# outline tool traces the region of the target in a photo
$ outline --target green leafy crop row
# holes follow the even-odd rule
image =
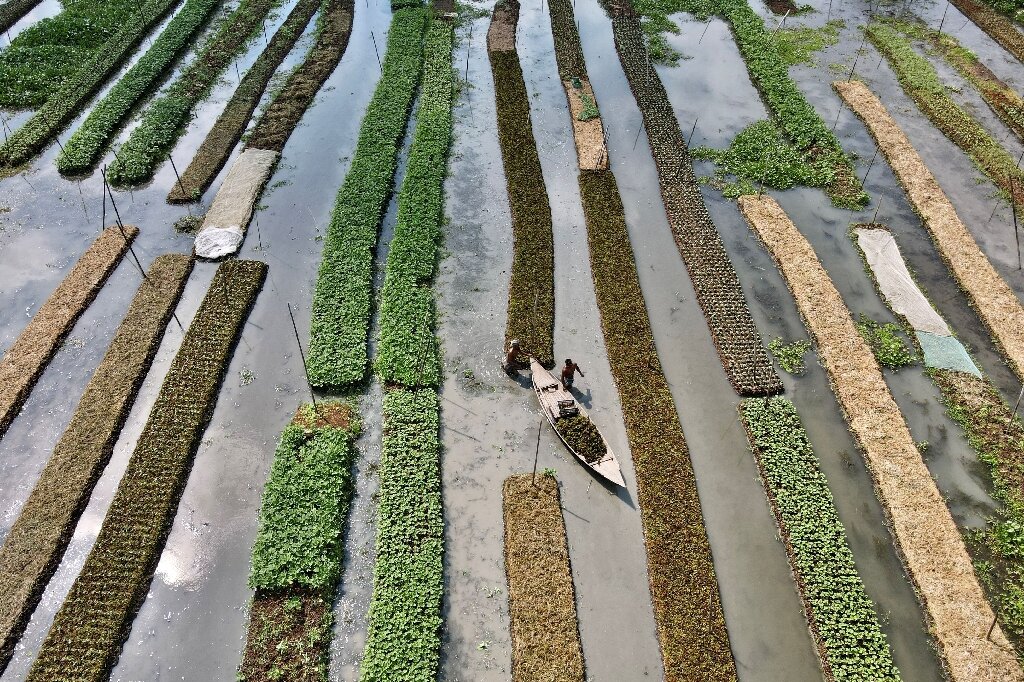
[[[74,414],[0,548],[0,671],[6,665],[53,572],[57,568],[94,486],[110,457],[123,425],[159,346],[166,326],[192,268],[192,258],[183,254],[166,254],[156,258],[139,288],[104,357],[89,382]]]
[[[75,679],[104,680],[116,662],[135,615],[144,600],[178,506],[197,449],[212,412],[229,359],[265,277],[267,266],[261,262],[235,260],[222,263],[169,369],[89,555],[56,616],[27,678],[32,682]]]
[[[431,282],[435,273],[444,202],[444,182],[452,133],[453,80],[452,55],[454,36],[451,24],[435,19],[428,28],[424,49],[424,70],[422,91],[416,117],[416,127],[410,151],[407,170],[398,198],[398,216],[386,263],[385,278],[380,298],[380,332],[375,369],[384,383],[396,383],[406,386],[438,386],[441,376],[439,350],[434,332],[436,312]]]
[[[551,210],[533,131],[528,96],[518,55],[514,50],[488,49],[494,82],[499,142],[504,166],[512,223],[513,249],[505,339],[507,349],[510,340],[519,339],[523,353],[535,356],[543,365],[551,367],[553,361],[554,295],[554,275],[553,232]],[[514,36],[520,8],[518,0],[509,0],[496,6],[493,21],[509,22]]]
[[[933,66],[913,49],[908,40],[889,24],[875,22],[866,27],[867,37],[885,57],[896,74],[901,85],[931,122],[968,155],[978,168],[982,171],[1019,206],[1024,204],[1024,173],[1016,165],[1015,159],[966,111],[957,105],[947,93]]]
[[[0,32],[5,32],[42,1],[40,0],[9,0],[0,7]]]
[[[76,75],[83,65],[108,48],[110,40],[119,34],[125,25],[139,25],[154,21],[175,4],[177,0],[160,3],[163,9],[158,13],[151,13],[153,8],[126,0],[67,0],[63,5],[63,11],[55,17],[43,19],[16,36],[13,42],[0,53],[0,107],[34,107],[42,104]],[[140,21],[140,14],[147,18]]]
[[[361,665],[360,681],[365,682],[435,682],[438,666],[443,585],[443,527],[440,468],[439,417],[438,395],[434,389],[394,389],[385,394],[383,405],[383,436],[379,471],[380,483],[373,593],[369,611],[369,631]]]
[[[804,157],[805,162],[821,170],[813,176],[816,186],[823,186],[835,205],[855,209],[867,204],[868,198],[853,170],[852,163],[842,149],[838,140],[815,110],[807,101],[788,73],[788,63],[773,35],[745,0],[634,0],[636,11],[643,16],[647,34],[678,30],[668,18],[669,14],[685,11],[702,18],[719,14],[729,23],[753,84],[759,91],[775,123],[795,149]]]
[[[392,191],[397,160],[414,96],[421,77],[423,53],[422,45],[427,16],[426,9],[413,8],[396,11],[392,20],[381,77],[363,120],[357,145],[347,176],[338,193],[327,232],[313,300],[308,368],[311,382],[317,386],[340,386],[363,381],[368,360],[367,343],[372,303],[373,264],[379,225]]]
[[[642,116],[645,130],[658,174],[659,186],[666,215],[678,249],[685,263],[710,332],[730,382],[741,395],[766,395],[781,392],[782,384],[774,370],[748,308],[740,281],[709,212],[695,178],[685,139],[666,91],[652,64],[644,41],[639,21],[634,15],[624,14],[613,18],[613,34],[619,58]]]
[[[892,323],[880,324],[862,314],[856,323],[857,330],[868,344],[880,365],[895,370],[916,363],[917,357],[913,350],[901,336],[899,325]]]
[[[132,109],[159,81],[165,72],[188,46],[216,7],[220,4],[220,0],[187,0],[186,4],[172,19],[144,55],[93,108],[86,119],[66,143],[56,162],[60,173],[71,175],[85,173],[97,163],[107,145],[124,123]]]
[[[27,162],[58,134],[124,61],[128,59],[143,37],[179,0],[148,0],[140,6],[133,4],[133,10],[118,25],[118,30],[109,35],[101,49],[77,57],[72,63],[61,68],[67,72],[44,92],[32,96],[44,105],[0,147],[0,166],[13,167]],[[25,91],[24,95],[28,97],[30,93]],[[8,50],[0,54],[7,55]]]
[[[748,399],[741,402],[740,410],[770,503],[781,531],[814,637],[819,646],[827,679],[842,681],[900,680],[873,605],[865,592],[830,491],[794,405],[782,396],[763,399]]]
[[[226,19],[190,65],[181,73],[177,80],[146,109],[139,125],[120,149],[108,172],[110,183],[120,186],[138,185],[151,179],[158,165],[166,158],[190,121],[191,112],[210,92],[220,75],[262,27],[265,17],[281,0],[242,0],[233,13]]]

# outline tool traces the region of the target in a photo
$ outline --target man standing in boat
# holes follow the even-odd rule
[[[581,377],[585,377],[585,375],[580,367],[570,359],[566,359],[561,374],[561,380],[566,390],[570,390],[572,388],[574,381],[574,374],[578,371]]]

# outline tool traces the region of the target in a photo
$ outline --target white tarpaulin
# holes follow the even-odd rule
[[[254,149],[245,149],[232,165],[207,214],[196,238],[194,247],[196,255],[201,258],[216,259],[233,254],[240,248],[256,202],[279,156],[277,151]]]
[[[893,311],[905,317],[913,329],[941,336],[951,336],[951,332],[945,322],[932,307],[910,275],[897,245],[891,233],[886,230],[878,229],[857,228],[856,233],[859,244],[875,277],[878,286]]]

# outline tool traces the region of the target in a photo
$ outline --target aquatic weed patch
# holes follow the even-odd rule
[[[170,87],[147,107],[138,126],[120,148],[116,158],[108,170],[108,181],[117,186],[134,186],[146,182],[152,178],[158,166],[169,154],[189,123],[194,108],[208,96],[220,75],[244,49],[261,28],[269,11],[279,4],[280,0],[241,0],[240,4],[224,21],[193,61]]]
[[[55,290],[40,307],[26,327],[0,359],[0,437],[19,412],[30,391],[80,316],[93,300],[119,262],[138,232],[135,226],[113,226],[104,230],[79,259]]]
[[[367,343],[372,303],[373,263],[379,225],[392,191],[397,161],[414,96],[420,80],[423,60],[422,42],[428,13],[422,8],[407,8],[395,12],[391,25],[381,78],[364,116],[356,149],[346,178],[338,192],[327,231],[313,299],[308,368],[311,382],[317,386],[340,386],[363,381],[368,360]]]
[[[215,123],[207,134],[192,160],[181,176],[180,181],[174,184],[168,197],[170,203],[197,201],[227,160],[247,125],[277,69],[294,46],[317,10],[324,11],[329,3],[324,0],[298,0],[283,23],[242,79]]]
[[[901,335],[902,330],[899,325],[892,323],[881,324],[861,314],[855,325],[859,334],[867,343],[879,364],[890,369],[896,370],[909,365],[916,363],[918,359],[912,348]]]
[[[191,258],[183,254],[170,254],[157,257],[140,286],[104,357],[90,380],[68,425],[47,462],[0,548],[0,671],[9,663],[15,647],[50,578],[59,564],[93,488],[110,457],[121,430],[153,359],[173,310],[192,268]]]
[[[218,269],[208,291],[170,367],[86,561],[54,619],[27,679],[36,682],[64,679],[105,680],[117,660],[135,614],[145,598],[191,468],[192,461],[213,410],[225,369],[249,312],[262,285],[268,267],[262,262],[236,260],[223,263]]]
[[[917,152],[878,99],[863,83],[853,81],[832,83],[842,98],[866,124],[933,240],[939,253],[1018,377],[1024,377],[1024,309],[1013,291],[997,272],[960,219],[951,203]]]
[[[830,489],[796,410],[789,399],[778,397],[742,400],[740,414],[761,474],[762,482],[782,536],[812,634],[818,649],[826,680],[872,681],[900,679],[873,604],[866,594]]]
[[[620,399],[634,465],[647,557],[650,588],[667,682],[697,679],[729,680],[736,677],[718,586],[689,453],[672,394],[665,379],[654,342],[618,190],[611,171],[590,171],[579,174],[580,188],[586,222],[593,278],[605,344]]]
[[[360,669],[360,681],[432,682],[436,679],[439,659],[443,573],[444,523],[442,513],[439,434],[440,418],[437,391],[431,388],[415,390],[399,388],[386,392],[383,403],[383,435],[379,472],[380,482],[373,592],[369,612],[369,631]]]
[[[444,204],[444,182],[452,134],[452,118],[454,71],[452,67],[453,27],[444,20],[433,20],[428,28],[425,39],[422,89],[416,116],[416,125],[403,184],[399,192],[397,218],[386,261],[384,281],[380,295],[379,332],[375,370],[384,383],[396,383],[405,386],[437,386],[441,380],[440,350],[435,333],[436,305],[431,285],[436,271]]]
[[[507,191],[512,223],[513,247],[505,337],[505,349],[513,339],[519,339],[523,353],[534,356],[546,367],[553,366],[554,290],[553,230],[550,204],[532,126],[528,96],[518,55],[515,49],[515,35],[519,12],[519,0],[508,0],[496,5],[488,35],[488,52],[494,82],[498,135],[507,185]],[[512,35],[495,38],[499,31]]]
[[[694,175],[685,140],[665,89],[652,64],[644,42],[638,18],[626,12],[612,19],[614,39],[620,61],[641,114],[658,175],[660,191],[667,218],[680,253],[683,259],[723,367],[730,382],[740,395],[767,395],[782,392],[782,384],[772,365],[749,311],[741,284],[716,227],[712,221]]]
[[[1019,60],[1024,61],[1024,36],[1014,25],[1010,20],[1001,15],[991,7],[978,0],[949,0],[952,4],[980,28],[1004,48]]]
[[[595,463],[601,460],[607,453],[607,448],[599,431],[590,419],[582,414],[571,417],[566,417],[556,420],[555,427],[558,433],[573,450],[585,459],[589,463]]]
[[[956,525],[887,386],[872,352],[857,332],[848,309],[813,250],[775,200],[767,196],[744,196],[738,201],[745,218],[774,259],[795,300],[850,429],[871,472],[876,492],[891,526],[894,541],[919,598],[940,653],[953,680],[973,682],[1022,678],[1022,670],[1004,634],[997,628],[986,637],[994,618]]]
[[[791,374],[802,374],[806,368],[804,363],[803,356],[812,349],[808,340],[798,340],[788,344],[781,338],[776,337],[769,344],[769,349],[776,359],[783,370]]]
[[[584,667],[569,554],[557,480],[551,475],[517,474],[506,479],[503,488],[504,550],[512,644],[512,680],[519,682],[542,680],[553,682],[584,682]]]
[[[915,102],[928,119],[968,156],[1011,200],[1014,205],[1024,205],[1024,171],[1017,167],[1015,159],[967,112],[956,104],[948,95],[933,66],[913,49],[908,40],[890,25],[876,22],[869,25],[865,30],[868,38],[888,61],[904,90]]]
[[[111,90],[93,107],[86,119],[68,140],[56,161],[57,168],[62,174],[71,175],[85,173],[96,165],[112,139],[126,122],[131,111],[162,79],[166,72],[187,48],[222,0],[187,0],[183,8],[175,15],[146,52],[117,82]]]

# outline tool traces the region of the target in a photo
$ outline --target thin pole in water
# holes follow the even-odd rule
[[[791,10],[787,10],[784,16],[780,22],[773,31],[770,37],[769,42],[774,42],[775,37],[780,28],[783,26]]]
[[[380,71],[382,72],[382,64],[379,55],[378,49],[373,31],[371,29],[371,37],[373,42],[375,53],[378,63]]]
[[[880,209],[882,202],[881,198],[880,198],[876,207],[872,220],[872,224],[876,223],[878,213]]]
[[[696,127],[699,120],[699,115],[695,120],[690,133],[687,139],[686,145],[688,149],[690,147],[690,143],[695,132]]]
[[[470,58],[471,44],[473,32],[473,26],[474,25],[470,24],[470,28],[469,35],[467,43],[466,66],[465,71],[465,76],[464,80],[468,83],[468,75]]]
[[[116,222],[132,256],[144,279],[148,282],[148,278],[134,249],[125,231],[124,226],[119,214],[112,192],[106,179],[106,166],[104,166],[102,172],[105,189],[110,198],[111,203],[115,213],[116,218]]]
[[[852,81],[855,72],[855,68],[859,59],[860,53],[866,40],[866,32],[862,41],[855,54],[855,59],[851,68],[850,74],[847,80]]]
[[[1022,398],[1024,398],[1024,386],[1023,384],[1020,393],[1016,402],[1014,406],[1013,412],[1013,416],[1016,416],[1017,410],[1020,404]]]
[[[314,408],[314,413],[318,413],[318,406],[314,392],[308,375],[308,371],[305,358],[293,313],[290,303],[286,303],[293,328],[304,372]]]
[[[173,155],[169,155],[168,157],[173,171],[176,177],[179,189],[183,197],[186,201],[186,205],[189,216],[192,217],[191,208],[188,202],[188,197],[184,189],[180,174],[179,173],[173,160]]]
[[[709,17],[705,25],[705,27],[698,41],[698,45],[700,44],[703,38],[708,30],[710,26],[711,21],[713,17]]]
[[[863,178],[861,181],[862,186],[866,182],[867,178],[879,152],[879,148],[876,143],[876,148]]]
[[[633,148],[634,152],[637,145],[638,139],[643,129],[643,120],[641,119],[636,136],[634,142]]]
[[[533,476],[532,481],[535,488],[536,486],[536,474],[539,457],[539,446],[540,442],[541,430],[543,429],[544,421],[543,416],[538,427],[535,451],[535,457],[533,469]]]
[[[940,24],[937,32],[941,38],[942,29],[950,4],[948,0],[947,1],[944,12],[940,21]]]
[[[832,0],[829,0],[829,2],[827,14],[827,21],[831,20],[830,19],[831,10],[832,6]]]
[[[1016,191],[1016,185],[1015,178],[1011,178],[1011,210],[1013,222],[1016,246],[1016,250],[1018,258],[1018,270],[1020,270],[1022,266],[1019,233],[1015,199]]]
[[[836,128],[841,114],[845,105],[841,100],[839,110],[837,111],[837,115],[833,125],[830,131],[834,134]]]

